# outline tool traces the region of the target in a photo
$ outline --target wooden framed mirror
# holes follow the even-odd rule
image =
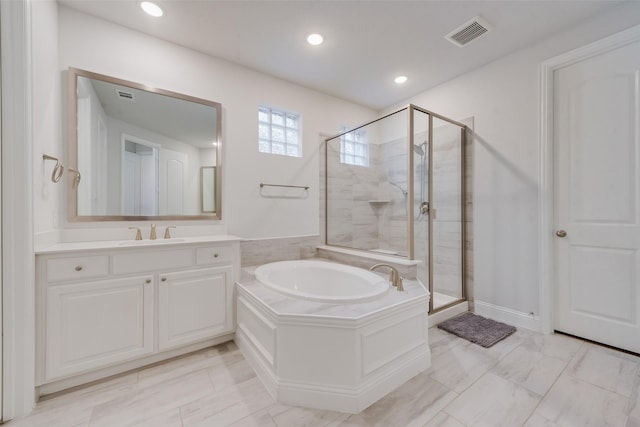
[[[164,220],[221,219],[221,104],[120,79],[70,67],[69,72],[69,167],[80,172],[82,179],[74,183],[68,187],[68,221]],[[207,206],[203,205],[202,165],[211,165],[207,171],[207,183],[214,186],[207,194]]]

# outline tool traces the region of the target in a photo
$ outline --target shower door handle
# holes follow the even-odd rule
[[[425,215],[429,214],[430,210],[429,203],[425,201],[426,202],[422,202],[420,206],[420,212]]]

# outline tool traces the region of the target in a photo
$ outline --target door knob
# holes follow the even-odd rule
[[[559,230],[555,232],[556,236],[561,237],[559,238],[564,238],[567,234],[565,230]]]

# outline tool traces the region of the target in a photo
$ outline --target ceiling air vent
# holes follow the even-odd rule
[[[478,16],[468,21],[445,36],[446,39],[459,47],[462,47],[491,30],[491,26],[484,19]]]
[[[130,101],[134,101],[134,94],[130,92],[125,91],[120,89],[116,89],[117,96],[121,99]]]

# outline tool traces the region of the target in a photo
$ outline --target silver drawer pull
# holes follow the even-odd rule
[[[161,280],[163,282],[165,282],[167,280],[166,277],[162,277]]]
[[[218,253],[214,253],[214,258],[218,258],[219,254]]]
[[[83,267],[79,265],[75,267],[75,271],[80,272],[78,271],[82,271]]]
[[[151,279],[146,279],[145,283],[149,284],[150,282],[151,284]]]

